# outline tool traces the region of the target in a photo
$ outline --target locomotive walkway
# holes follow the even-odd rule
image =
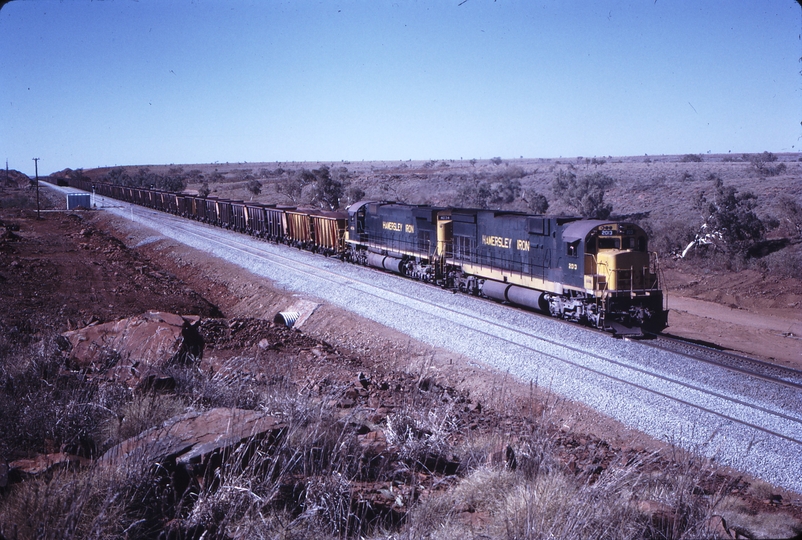
[[[310,295],[404,333],[417,340],[456,352],[527,382],[532,381],[572,400],[577,400],[651,436],[716,457],[718,461],[794,491],[802,493],[802,390],[755,378],[639,343],[612,339],[608,335],[466,295],[458,295],[403,278],[259,240],[148,209],[97,197],[97,206],[107,206],[107,211],[155,230],[162,235],[238,265],[289,290]]]

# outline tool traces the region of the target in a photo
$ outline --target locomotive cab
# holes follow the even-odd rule
[[[585,240],[585,288],[597,291],[606,291],[610,293],[636,295],[659,289],[654,259],[647,249],[648,245],[646,233],[639,227],[631,224],[613,224],[600,225],[591,230]]]
[[[656,256],[648,251],[648,238],[646,232],[636,224],[593,220],[582,220],[567,225],[563,231],[562,238],[567,262],[564,267],[566,284],[574,280],[583,290],[584,300],[574,299],[568,302],[562,299],[559,307],[565,318],[566,306],[577,313],[576,317],[580,320],[585,317],[598,327],[613,327],[616,332],[635,326],[650,330],[660,330],[667,325],[667,313],[663,308],[663,295],[659,285]],[[594,313],[604,314],[597,321]],[[594,311],[592,304],[597,306]]]

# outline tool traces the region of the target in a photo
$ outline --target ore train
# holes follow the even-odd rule
[[[280,242],[359,264],[371,266],[454,290],[513,304],[623,335],[659,331],[667,326],[667,312],[664,308],[655,254],[648,252],[648,236],[640,226],[624,221],[541,216],[514,212],[404,204],[393,202],[365,201],[354,203],[344,212],[230,200],[81,180],[68,179],[70,186],[276,242]]]

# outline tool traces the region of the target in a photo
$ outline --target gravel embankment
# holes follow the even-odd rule
[[[506,372],[525,382],[532,381],[569,399],[578,401],[650,435],[708,455],[715,455],[718,461],[790,490],[802,492],[802,392],[693,361],[684,356],[651,348],[641,343],[616,340],[607,335],[465,295],[459,295],[371,269],[354,266],[282,246],[277,246],[187,220],[109,200],[109,212],[157,230],[161,235],[234,263],[291,291],[303,293],[351,311],[431,345],[447,349]]]

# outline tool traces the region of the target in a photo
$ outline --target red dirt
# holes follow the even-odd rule
[[[714,274],[701,275],[673,266],[665,270],[668,290],[669,324],[668,333],[686,338],[714,343],[732,351],[775,362],[780,365],[802,370],[802,281],[791,279],[769,281],[759,273],[751,270]]]
[[[272,320],[273,315],[297,300],[237,267],[165,240],[142,243],[156,233],[139,229],[126,222],[97,212],[44,212],[40,221],[30,209],[3,209],[0,218],[7,224],[19,224],[19,231],[0,242],[0,351],[19,343],[33,343],[52,332],[61,332],[96,321],[108,321],[152,310],[217,317]],[[458,393],[466,404],[463,421],[470,431],[505,441],[512,440],[551,399],[546,392],[510,381],[504,374],[492,372],[446,351],[434,350],[386,328],[325,305],[286,343],[286,358],[299,360],[298,373],[313,385],[325,380],[353,386],[361,371],[376,380],[397,382],[375,396],[373,405],[404,403],[409,386],[425,380]],[[730,295],[744,305],[737,292],[761,286],[760,276],[693,276],[680,269],[668,269],[672,308],[670,332],[715,342],[732,349],[777,359],[779,363],[800,367],[801,333],[798,305],[778,306],[752,290],[747,297],[755,299],[746,311],[706,300],[727,301]],[[609,459],[620,452],[645,452],[665,446],[579,405],[561,402],[555,409],[555,426],[566,449],[565,460],[589,444],[602,442]],[[204,361],[211,365],[239,355],[258,353],[259,341],[267,334],[256,324],[233,340],[230,330],[225,330]],[[759,513],[783,514],[790,520],[802,521],[802,502],[797,495],[783,493],[783,501],[795,500],[794,504],[776,507],[746,495],[742,503]],[[801,296],[799,283],[783,284],[797,302]],[[63,206],[59,196],[45,195],[49,207]],[[715,286],[721,297],[699,293]],[[358,393],[340,399],[361,399]],[[776,283],[764,288],[776,292]]]

